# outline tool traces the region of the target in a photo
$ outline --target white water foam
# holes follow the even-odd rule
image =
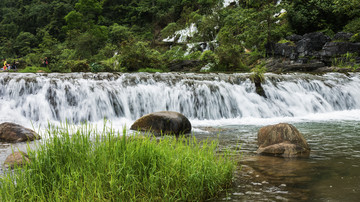
[[[126,124],[127,129],[136,119],[146,114],[157,111],[176,111],[182,113],[190,119],[193,126],[250,125],[263,125],[281,122],[296,122],[342,120],[360,120],[360,74],[326,74],[322,76],[303,74],[288,74],[282,75],[266,74],[266,80],[263,86],[267,98],[258,95],[255,91],[255,87],[249,78],[249,74],[182,74],[176,73],[154,74],[143,73],[129,74],[111,74],[107,73],[97,74],[77,74],[0,74],[0,122],[10,121],[30,127],[31,124],[45,126],[49,123],[58,124],[66,121],[77,124],[87,122],[102,127],[104,118],[111,121],[114,128],[122,130]]]
[[[175,42],[176,36],[177,37],[178,35],[178,40],[176,42],[179,43],[183,43],[187,42],[187,39],[194,36],[198,31],[195,23],[191,23],[187,28],[180,30],[176,31],[173,36],[170,36],[162,41],[167,42]]]
[[[236,3],[239,1],[237,0],[224,0],[223,3],[223,7],[227,7],[228,6],[232,3],[235,2]]]
[[[304,116],[294,117],[286,117],[264,118],[257,118],[251,117],[247,118],[243,118],[212,120],[191,120],[192,126],[197,127],[205,127],[209,126],[214,127],[226,126],[235,125],[256,125],[260,126],[269,125],[280,123],[289,123],[312,122],[325,122],[332,121],[330,122],[339,121],[337,122],[346,121],[360,121],[360,110],[348,110],[342,111],[325,113],[321,113],[309,114]]]

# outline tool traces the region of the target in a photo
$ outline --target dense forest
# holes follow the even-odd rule
[[[277,42],[292,34],[302,35],[311,32],[323,32],[330,36],[341,31],[353,33],[352,41],[360,41],[360,2],[356,0],[270,0],[239,0],[224,6],[223,0],[63,0],[2,0],[2,5],[0,9],[0,57],[5,58],[11,63],[17,61],[20,68],[35,66],[41,66],[41,59],[47,57],[50,62],[45,71],[60,72],[89,71],[124,71],[128,72],[141,71],[169,71],[169,66],[186,61],[195,61],[194,70],[199,71],[204,65],[210,65],[211,71],[248,71],[257,64],[258,59],[265,57],[265,47],[268,42]],[[192,32],[185,40],[179,38],[180,30]]]

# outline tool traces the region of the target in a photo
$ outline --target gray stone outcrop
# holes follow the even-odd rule
[[[285,38],[290,42],[284,43],[271,43],[266,46],[267,51],[267,55],[276,58],[267,64],[268,70],[271,71],[285,72],[290,71],[314,71],[318,72],[317,69],[330,69],[325,67],[335,66],[337,65],[335,61],[341,61],[341,64],[347,64],[349,65],[360,64],[360,43],[349,42],[353,34],[351,33],[338,32],[332,39],[320,32],[316,32],[314,33],[309,33],[302,36],[298,35],[292,35]],[[277,57],[283,60],[274,63]],[[351,55],[351,58],[347,58],[343,55]]]

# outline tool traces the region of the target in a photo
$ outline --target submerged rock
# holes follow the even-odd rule
[[[258,143],[259,147],[257,151],[258,154],[262,154],[279,156],[288,157],[308,157],[310,153],[310,149],[305,139],[302,135],[293,125],[285,123],[282,123],[274,125],[266,126],[261,128],[258,133]]]
[[[147,131],[153,132],[157,134],[174,134],[176,135],[190,133],[191,131],[191,124],[189,120],[183,115],[177,112],[166,111],[162,111],[160,112],[156,112],[145,115],[140,118],[134,122],[130,129],[132,130]]]
[[[0,141],[5,142],[17,142],[32,141],[36,139],[40,139],[40,136],[34,131],[30,129],[24,127],[20,125],[13,123],[5,122],[1,124],[0,125]]]
[[[24,164],[30,163],[29,157],[25,152],[19,151],[20,152],[15,152],[7,157],[4,163],[4,166],[7,167],[13,168],[16,166],[14,165],[21,166],[19,167],[26,165]]]

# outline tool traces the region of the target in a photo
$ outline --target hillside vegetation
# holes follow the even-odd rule
[[[354,40],[359,40],[360,26],[360,2],[356,0],[291,0],[275,1],[251,0],[240,0],[225,7],[222,0],[60,0],[2,0],[2,5],[0,9],[0,57],[7,59],[8,63],[19,62],[19,67],[24,68],[28,66],[42,66],[41,59],[47,57],[49,61],[48,69],[53,72],[96,71],[169,71],[172,65],[191,60],[197,61],[192,70],[197,71],[207,64],[211,71],[248,71],[257,64],[259,58],[265,57],[265,46],[269,41],[276,42],[291,34],[301,34],[318,31],[324,32],[330,36],[340,31],[354,32]],[[184,40],[179,40],[179,31],[190,27],[195,27],[192,34]]]

